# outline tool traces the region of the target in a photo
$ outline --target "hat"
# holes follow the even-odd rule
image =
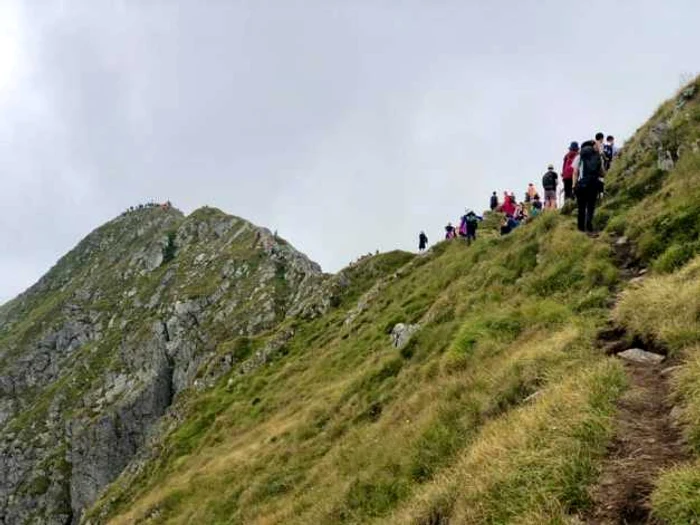
[[[578,142],[574,141],[572,142],[571,143],[569,149],[571,151],[577,151],[579,150],[579,146]]]
[[[551,164],[548,165],[548,170],[553,170],[554,168],[555,167]]]

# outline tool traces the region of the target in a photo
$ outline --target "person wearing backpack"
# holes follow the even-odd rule
[[[606,171],[609,171],[612,162],[617,153],[616,148],[614,144],[614,138],[611,134],[606,137],[606,141],[603,147],[604,167]]]
[[[456,230],[454,226],[453,226],[451,222],[449,222],[447,226],[445,228],[446,234],[444,238],[448,240],[453,239],[456,237]]]
[[[475,214],[472,210],[468,210],[466,214],[463,219],[464,219],[466,227],[466,238],[468,243],[471,244],[472,241],[476,240],[476,233],[478,226],[478,222],[483,220],[483,218]]]
[[[581,146],[578,163],[574,165],[574,184],[578,207],[578,229],[583,232],[593,233],[593,220],[597,199],[602,187],[601,182],[604,175],[603,163],[599,147],[595,141],[586,141]]]
[[[424,252],[427,247],[428,242],[428,238],[424,231],[421,231],[419,235],[419,252]]]
[[[543,177],[542,182],[544,190],[545,200],[545,209],[556,209],[557,205],[556,203],[557,199],[556,193],[557,187],[558,175],[554,170],[554,166],[550,164],[547,171]]]
[[[494,191],[490,199],[490,207],[491,211],[496,211],[499,205],[498,197],[497,196],[497,192]]]
[[[573,199],[573,171],[574,173],[573,163],[579,153],[579,143],[575,141],[570,143],[569,150],[563,159],[562,178],[564,186],[564,192],[565,200],[569,200]]]

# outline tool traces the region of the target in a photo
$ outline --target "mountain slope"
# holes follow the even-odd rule
[[[180,392],[191,386],[201,365],[209,360],[222,340],[258,334],[279,326],[290,315],[313,317],[328,307],[333,287],[317,266],[268,231],[208,207],[185,217],[175,209],[144,208],[123,216],[94,231],[27,292],[0,309],[0,512],[6,523],[64,523],[77,520],[83,508],[93,502],[99,490],[115,478],[148,439],[157,421]]]
[[[163,438],[147,467],[128,472],[115,484],[89,516],[94,523],[112,516],[115,523],[152,522],[308,523],[313,521],[359,523],[386,516],[441,480],[462,455],[487,444],[503,425],[535,425],[518,446],[542,467],[527,488],[513,478],[513,514],[528,504],[539,483],[543,497],[575,508],[586,500],[582,488],[593,478],[592,459],[604,451],[606,419],[623,380],[621,370],[591,347],[598,327],[602,326],[618,279],[609,248],[576,233],[568,223],[551,214],[507,238],[480,241],[470,248],[457,243],[440,245],[372,288],[357,304],[343,302],[325,316],[300,326],[286,344],[285,357],[243,378],[235,371],[223,376],[211,389],[191,397],[181,410],[184,424]],[[552,432],[542,421],[578,424],[550,450],[539,450],[527,440],[549,440]],[[418,328],[406,345],[396,349],[391,333],[400,324]],[[405,511],[415,517],[436,511],[432,505]],[[457,472],[442,489],[446,498],[460,478]],[[525,402],[534,392],[541,392],[541,403]],[[542,483],[553,476],[562,483],[555,488]],[[570,449],[585,448],[584,457],[570,456]],[[489,487],[472,497],[487,499]],[[562,454],[556,465],[547,456]]]
[[[421,257],[397,252],[365,258],[334,276],[323,275],[313,263],[265,230],[208,208],[184,217],[174,210],[151,209],[123,217],[94,232],[32,289],[0,309],[0,514],[7,523],[402,523],[595,523],[595,515],[622,521],[626,516],[600,512],[600,489],[620,435],[625,404],[638,386],[620,360],[606,354],[636,345],[668,354],[673,370],[647,369],[645,375],[673,390],[674,413],[640,411],[639,420],[660,415],[678,422],[689,453],[700,453],[699,295],[700,285],[700,94],[697,80],[663,105],[627,144],[606,180],[607,196],[597,218],[603,233],[597,240],[577,232],[569,215],[547,214],[507,236],[485,235],[470,247],[458,242],[439,243]],[[700,464],[693,460],[670,469],[650,472],[633,510],[673,524],[700,520]],[[664,399],[654,409],[668,409]]]

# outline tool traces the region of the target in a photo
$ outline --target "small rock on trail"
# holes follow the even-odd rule
[[[643,364],[657,364],[662,362],[665,360],[665,356],[647,351],[637,348],[631,348],[616,355],[625,360]]]

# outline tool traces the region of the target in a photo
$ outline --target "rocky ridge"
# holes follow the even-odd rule
[[[312,318],[328,310],[339,287],[337,279],[323,275],[319,266],[267,230],[209,207],[201,209],[186,217],[176,209],[140,209],[118,218],[91,233],[28,291],[0,308],[0,523],[77,524],[84,508],[93,503],[102,489],[118,476],[154,434],[156,425],[178,396],[190,387],[201,388],[224,371],[238,365],[243,373],[267,362],[293,332],[292,327],[279,328],[291,318]],[[264,333],[272,333],[270,344],[249,356],[238,356],[222,342]],[[174,257],[168,262],[168,252],[174,249]],[[196,379],[202,369],[204,379]]]

